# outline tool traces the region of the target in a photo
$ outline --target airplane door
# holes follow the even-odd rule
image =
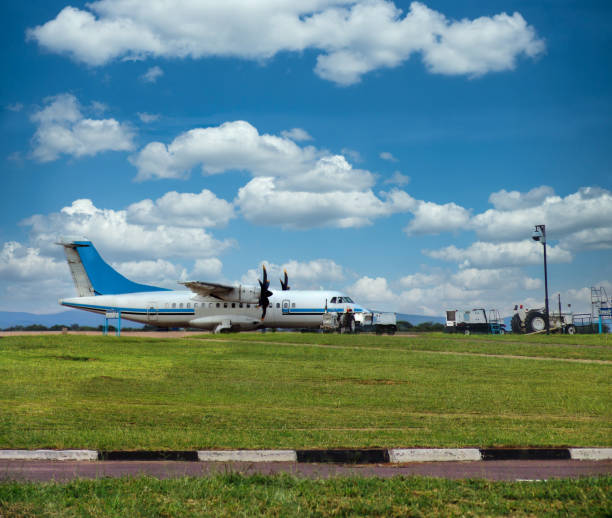
[[[285,315],[289,315],[290,301],[287,299],[286,299],[282,301],[282,314]]]
[[[158,320],[158,311],[154,306],[150,305],[149,306],[147,310],[148,321],[151,322],[157,322]]]

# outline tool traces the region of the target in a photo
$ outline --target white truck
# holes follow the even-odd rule
[[[349,333],[373,330],[378,334],[395,334],[397,327],[396,314],[391,312],[375,312],[348,313],[324,312],[321,328],[323,332],[328,332]]]
[[[385,333],[392,335],[396,333],[397,329],[397,323],[396,314],[392,312],[372,312],[372,325],[375,331],[378,335]]]
[[[455,309],[446,311],[446,323],[445,332],[454,333],[461,333],[468,335],[474,333],[497,334],[505,334],[505,325],[498,310],[494,309],[486,310],[483,307],[469,310],[461,310]]]

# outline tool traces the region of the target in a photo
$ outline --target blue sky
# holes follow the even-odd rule
[[[234,2],[180,1],[168,8],[160,1],[105,0],[89,2],[42,1],[2,3],[2,80],[0,94],[2,186],[0,197],[0,310],[56,312],[56,299],[74,293],[68,270],[54,241],[60,236],[92,238],[103,257],[132,279],[178,289],[177,280],[255,282],[262,261],[277,275],[286,265],[293,288],[340,288],[370,307],[439,316],[445,308],[494,307],[507,314],[515,303],[543,305],[542,249],[530,239],[534,224],[546,223],[549,234],[550,290],[578,309],[588,310],[590,285],[603,286],[612,294],[612,181],[611,4],[605,1],[431,1],[426,3],[333,0]]]

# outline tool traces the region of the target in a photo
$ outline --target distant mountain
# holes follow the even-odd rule
[[[0,329],[3,329],[19,325],[26,326],[38,324],[48,327],[55,325],[71,326],[73,324],[77,324],[80,326],[89,326],[96,327],[104,324],[104,316],[84,311],[76,310],[68,310],[66,311],[50,314],[35,314],[23,312],[4,312],[0,311]],[[134,322],[122,320],[122,327],[142,327],[142,325]],[[109,322],[114,326],[117,322],[114,320]]]

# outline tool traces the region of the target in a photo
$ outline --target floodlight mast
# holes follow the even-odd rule
[[[543,245],[544,257],[544,265],[545,287],[545,321],[546,335],[550,334],[549,306],[548,292],[547,275],[547,261],[546,238],[546,230],[545,225],[536,225],[534,234],[531,238],[535,241],[539,241]]]

